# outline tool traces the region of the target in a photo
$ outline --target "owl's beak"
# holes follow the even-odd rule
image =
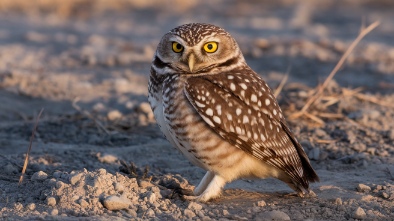
[[[193,70],[195,62],[195,57],[193,53],[191,53],[188,58],[188,64],[190,72],[193,72]]]

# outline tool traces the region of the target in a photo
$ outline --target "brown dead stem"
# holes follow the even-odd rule
[[[369,96],[364,94],[355,94],[355,98],[356,97],[361,100],[363,100],[380,105],[381,106],[394,108],[394,104],[393,104],[386,102],[383,101],[378,99],[379,98]]]
[[[31,137],[30,138],[29,146],[27,151],[24,163],[22,170],[22,172],[19,181],[19,186],[22,183],[26,170],[28,163],[31,150],[32,146],[32,144],[35,134],[36,133],[39,120],[44,110],[44,108],[42,108],[38,115],[36,119],[36,121],[33,128]]]
[[[72,104],[73,108],[77,110],[77,111],[81,113],[90,119],[94,121],[95,124],[98,129],[103,131],[108,135],[110,135],[110,133],[103,124],[92,115],[92,114],[85,110],[83,110],[79,107],[77,103],[79,100],[78,96],[77,98],[74,99]]]
[[[277,97],[278,97],[283,88],[287,81],[289,76],[289,74],[291,67],[289,67],[285,75],[276,89],[274,93],[274,96]]]
[[[324,125],[324,121],[323,121],[318,117],[307,111],[309,108],[314,105],[317,101],[321,102],[323,93],[332,79],[338,71],[343,65],[346,60],[357,45],[363,38],[381,23],[377,21],[367,27],[362,29],[357,38],[353,41],[349,47],[342,56],[334,68],[322,84],[318,86],[314,89],[313,94],[307,101],[304,106],[301,110],[289,116],[289,119],[296,119],[300,117],[304,116],[314,121],[319,124]],[[331,99],[327,102],[323,106],[327,107],[336,103],[340,101],[338,98]],[[357,95],[358,91],[352,95]]]

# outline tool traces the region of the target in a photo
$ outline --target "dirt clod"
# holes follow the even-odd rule
[[[104,207],[108,209],[109,210],[120,210],[128,208],[131,204],[130,200],[127,199],[127,198],[115,196],[116,195],[111,195],[113,196],[109,196],[104,199],[103,202]]]
[[[359,192],[366,192],[367,193],[371,191],[371,187],[368,186],[364,184],[358,184],[357,189]]]
[[[37,171],[39,172],[34,173],[32,177],[31,178],[32,181],[41,181],[46,180],[48,176],[45,172],[41,171]]]
[[[48,197],[46,200],[48,206],[55,206],[56,204],[56,199],[53,197]]]
[[[257,215],[255,220],[264,221],[272,220],[273,221],[287,221],[291,220],[289,216],[285,213],[281,211],[275,210],[267,212],[265,212],[261,213]]]
[[[355,219],[364,219],[366,218],[366,214],[364,210],[365,209],[363,209],[360,207],[358,207],[354,212],[352,217]]]

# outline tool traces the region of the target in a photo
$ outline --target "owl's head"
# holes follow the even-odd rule
[[[222,65],[231,65],[232,61],[241,59],[242,61],[244,60],[236,41],[232,38],[230,34],[223,29],[214,25],[197,23],[188,24],[182,25],[173,29],[163,36],[157,48],[156,55],[156,59],[159,58],[161,63],[168,65],[174,70],[190,73],[199,73],[207,71]]]

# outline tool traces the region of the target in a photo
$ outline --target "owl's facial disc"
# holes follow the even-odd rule
[[[237,50],[237,46],[229,36],[215,34],[208,35],[198,40],[197,42],[189,39],[184,39],[184,36],[176,35],[169,33],[164,36],[159,46],[158,53],[158,57],[165,63],[169,64],[176,70],[182,70],[182,73],[196,74],[208,71],[218,65],[225,62],[233,56],[233,52]]]

